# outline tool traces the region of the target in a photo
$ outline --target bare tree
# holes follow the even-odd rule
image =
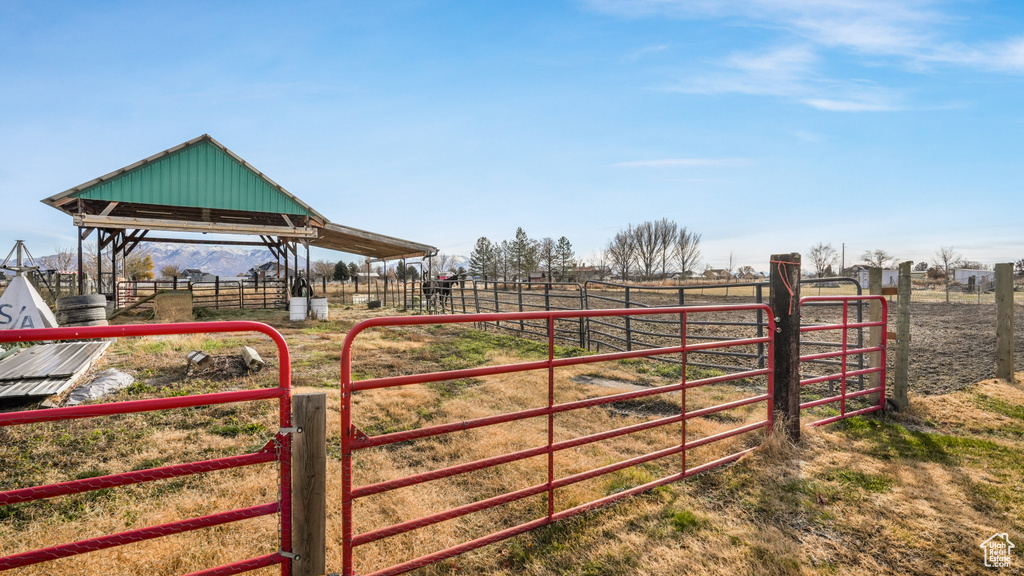
[[[652,278],[653,274],[653,270],[657,262],[659,253],[659,243],[654,222],[646,221],[634,227],[629,228],[633,234],[637,264],[642,269],[641,280],[648,280]]]
[[[658,256],[660,260],[662,278],[666,277],[668,270],[668,263],[672,257],[675,240],[678,233],[679,228],[676,222],[663,218],[654,223],[655,233],[658,249]]]
[[[54,247],[55,253],[42,259],[49,268],[61,272],[77,271],[77,253],[76,249],[69,245],[58,245]]]
[[[816,272],[816,276],[820,278],[826,276],[827,272],[835,262],[838,253],[830,243],[818,242],[809,249],[809,256]]]
[[[874,250],[868,250],[861,257],[865,264],[873,267],[884,268],[897,260],[897,258],[881,248]]]
[[[312,267],[314,276],[327,278],[329,279],[333,277],[335,267],[335,263],[325,260],[319,260],[312,263]]]
[[[594,272],[598,280],[605,280],[607,276],[611,259],[607,250],[600,249],[594,252],[591,259]]]
[[[606,249],[608,257],[614,267],[619,273],[622,280],[627,281],[629,277],[629,273],[636,260],[636,241],[631,224],[627,229],[616,233],[615,237],[610,241]]]
[[[701,252],[700,248],[701,234],[689,231],[685,226],[680,228],[675,239],[674,254],[676,260],[679,264],[682,277],[685,278],[689,276],[699,263],[701,258]]]
[[[172,279],[181,276],[181,267],[176,264],[168,264],[161,267],[160,272],[160,277],[166,279]]]
[[[932,259],[935,266],[943,271],[944,276],[948,279],[951,277],[952,270],[960,265],[963,260],[962,255],[956,251],[952,246],[942,246],[934,255]]]
[[[537,250],[538,260],[541,270],[545,272],[548,279],[550,280],[554,277],[557,270],[557,254],[555,241],[549,237],[545,237],[537,243]]]
[[[429,272],[436,277],[436,276],[444,274],[452,274],[455,270],[455,261],[454,257],[441,253],[426,258],[427,263],[426,267]]]
[[[946,302],[949,303],[950,299],[950,286],[952,279],[952,273],[954,268],[960,266],[963,260],[962,255],[956,251],[953,246],[941,246],[939,250],[933,255],[933,261],[936,267],[942,271],[944,277]]]

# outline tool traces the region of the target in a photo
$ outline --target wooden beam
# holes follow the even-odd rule
[[[147,243],[167,243],[190,244],[215,245],[236,246],[266,246],[265,242],[249,241],[236,241],[214,240],[192,239],[164,238],[162,237],[146,237],[143,241]]]
[[[115,201],[111,201],[107,206],[100,214],[100,216],[108,216],[119,203],[119,202]]]
[[[111,229],[136,229],[159,230],[179,232],[195,232],[252,235],[264,235],[300,238],[314,238],[318,235],[316,229],[311,227],[298,228],[205,222],[199,222],[159,219],[102,216],[83,214],[74,216],[74,224],[78,226]]]

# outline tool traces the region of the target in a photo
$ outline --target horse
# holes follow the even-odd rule
[[[453,285],[462,281],[457,274],[444,279],[427,280],[422,283],[422,293],[425,300],[433,307],[439,307],[443,311],[451,296]]]

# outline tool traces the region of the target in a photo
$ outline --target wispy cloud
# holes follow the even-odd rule
[[[645,46],[634,51],[627,55],[626,59],[630,61],[635,61],[650,55],[667,51],[669,47],[666,43],[661,45]]]
[[[749,159],[735,158],[679,158],[677,159],[664,159],[621,162],[612,164],[611,167],[638,168],[660,168],[683,167],[719,167],[744,165],[749,163]]]
[[[582,0],[590,9],[627,18],[662,17],[685,19],[714,19],[779,31],[775,46],[751,52],[733,54],[715,61],[711,70],[673,86],[671,90],[695,93],[739,93],[787,97],[818,109],[842,112],[886,111],[910,108],[899,91],[874,85],[865,90],[865,82],[835,78],[826,56],[842,53],[860,58],[866,67],[888,66],[921,73],[938,66],[958,66],[986,72],[1024,74],[1024,35],[991,42],[964,42],[955,37],[964,18],[944,10],[949,5],[936,0]]]

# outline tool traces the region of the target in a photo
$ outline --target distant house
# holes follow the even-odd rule
[[[737,274],[736,277],[739,280],[747,282],[754,282],[761,281],[765,279],[765,274],[761,272],[748,272],[741,274]]]
[[[547,282],[547,276],[546,272],[540,271],[536,271],[534,272],[530,272],[528,278],[528,282]]]
[[[208,282],[212,282],[216,281],[216,276],[206,273],[199,269],[190,268],[181,271],[180,278],[186,279],[190,282],[195,283]]]
[[[711,280],[726,282],[733,278],[730,272],[724,269],[706,269],[702,275],[703,278]]]

